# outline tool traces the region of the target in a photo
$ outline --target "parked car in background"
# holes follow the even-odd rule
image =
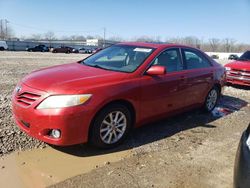
[[[214,59],[219,59],[219,56],[217,55],[211,55],[211,58]]]
[[[235,161],[234,172],[234,188],[249,188],[250,186],[250,123],[248,127],[243,133],[237,150]]]
[[[59,48],[55,48],[51,51],[54,53],[78,53],[80,52],[76,49],[71,47],[63,46]]]
[[[237,60],[239,58],[238,55],[234,54],[230,54],[228,58],[228,60]]]
[[[93,49],[89,48],[79,48],[78,52],[79,50],[79,53],[84,53],[89,54],[93,53]]]
[[[93,50],[92,53],[96,53],[102,50],[104,48],[97,48]]]
[[[0,41],[0,51],[3,51],[8,49],[8,45],[7,45],[6,41]]]
[[[243,55],[240,56],[237,60],[232,62],[225,65],[226,71],[226,77],[227,83],[231,84],[235,84],[240,85],[250,86],[250,51],[246,51]]]
[[[29,48],[27,48],[27,51],[32,52],[48,52],[49,50],[49,48],[47,46],[43,45],[37,45],[37,46]]]
[[[31,136],[48,143],[55,145],[70,145],[89,142],[98,147],[105,148],[113,147],[119,144],[125,139],[132,127],[138,127],[144,124],[195,108],[203,107],[205,111],[210,112],[215,108],[224,84],[225,72],[224,68],[200,50],[187,46],[171,44],[137,43],[120,43],[104,49],[78,62],[56,66],[31,73],[20,81],[12,94],[12,108],[15,121],[22,130]]]

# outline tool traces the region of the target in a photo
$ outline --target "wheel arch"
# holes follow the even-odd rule
[[[215,87],[219,90],[219,95],[221,96],[222,87],[221,84],[217,83],[215,83],[214,86]]]

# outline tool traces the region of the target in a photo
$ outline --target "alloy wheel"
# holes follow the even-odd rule
[[[113,144],[117,142],[121,139],[124,134],[126,130],[127,124],[127,120],[126,116],[123,112],[119,111],[112,111],[114,112],[110,112],[103,120],[100,127],[100,137],[103,142],[107,144]]]
[[[218,97],[218,93],[217,93],[216,89],[212,89],[209,93],[207,97],[206,104],[208,112],[209,111],[211,111],[215,106],[217,102]]]

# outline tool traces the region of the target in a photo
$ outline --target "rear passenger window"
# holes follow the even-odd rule
[[[167,68],[167,72],[173,72],[181,70],[183,70],[183,68],[180,57],[178,49],[170,49],[163,52],[154,60],[153,65],[158,65],[165,66]]]
[[[186,64],[186,68],[189,69],[206,68],[211,66],[210,62],[200,53],[195,51],[185,49],[183,50],[184,52],[184,60]]]

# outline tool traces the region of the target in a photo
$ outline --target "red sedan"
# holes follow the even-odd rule
[[[31,136],[48,143],[55,145],[70,145],[89,142],[96,146],[105,148],[115,146],[123,141],[132,127],[136,127],[152,121],[197,107],[203,107],[207,111],[212,111],[216,105],[224,84],[225,72],[224,68],[202,52],[196,49],[186,46],[170,44],[135,43],[121,43],[102,50],[78,62],[69,64],[56,66],[36,71],[28,75],[18,84],[13,93],[12,99],[13,113],[17,125],[25,132]]]
[[[250,86],[250,51],[246,51],[242,56],[235,61],[227,64],[225,65],[226,71],[226,79],[227,83],[241,85]]]

